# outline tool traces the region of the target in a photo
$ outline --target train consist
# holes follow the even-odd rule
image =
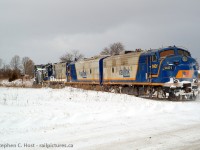
[[[197,61],[193,58],[188,50],[178,47],[174,46],[170,47],[145,51],[140,50],[132,51],[125,51],[119,55],[109,56],[98,56],[67,64],[68,63],[61,63],[49,64],[41,66],[35,66],[35,75],[37,83],[43,82],[50,84],[61,83],[68,85],[82,88],[87,87],[92,89],[122,93],[132,94],[140,96],[156,97],[160,99],[167,98],[172,100],[193,99],[197,98],[198,92],[198,65]]]

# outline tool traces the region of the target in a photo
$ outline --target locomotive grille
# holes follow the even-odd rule
[[[185,83],[184,82],[183,87],[191,87],[191,83]]]

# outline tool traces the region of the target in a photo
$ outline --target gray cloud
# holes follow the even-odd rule
[[[187,47],[196,58],[200,58],[200,54],[198,52],[199,46],[200,32],[199,28],[200,24],[199,13],[200,15],[200,0],[194,0],[191,1],[185,0],[117,0],[44,0],[14,0],[0,0],[0,58],[2,58],[8,62],[14,54],[31,57],[36,63],[41,63],[54,62],[58,61],[60,56],[67,50],[77,49],[89,57],[97,54],[105,47],[114,42],[120,41],[120,42],[124,43],[126,49],[143,48],[141,49],[157,48],[170,45],[178,45]]]

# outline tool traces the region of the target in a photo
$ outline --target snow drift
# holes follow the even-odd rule
[[[16,80],[15,80],[11,82],[10,82],[7,80],[0,80],[0,86],[9,87],[32,87],[34,79],[26,80],[18,79]]]

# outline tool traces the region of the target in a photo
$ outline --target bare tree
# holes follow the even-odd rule
[[[11,59],[10,64],[12,71],[10,76],[9,74],[9,81],[12,81],[18,79],[20,77],[21,71],[20,69],[21,67],[20,57],[17,55],[16,55]]]
[[[0,59],[0,70],[3,65],[3,62],[1,58]]]
[[[82,54],[77,50],[73,50],[72,52],[73,58],[76,62],[77,61],[83,58],[85,56]]]
[[[69,63],[75,61],[77,61],[83,58],[85,56],[82,54],[77,50],[73,50],[72,52],[66,52],[66,54],[64,54],[64,55],[60,57],[60,61],[62,62],[66,62]]]
[[[115,55],[120,53],[120,52],[125,50],[124,47],[124,46],[121,42],[117,42],[112,44],[108,47],[104,48],[104,50],[99,54],[104,55]]]
[[[106,47],[107,48],[103,48],[105,49],[99,54],[104,55],[110,55],[110,49]]]
[[[62,62],[66,62],[69,63],[73,61],[73,55],[70,53],[66,52],[66,54],[65,54],[60,57],[60,61]]]
[[[20,57],[17,55],[15,55],[11,60],[10,65],[13,70],[20,70],[20,64],[21,66],[20,61]]]
[[[1,68],[2,66],[2,62],[3,64],[1,57],[0,59],[0,78],[4,77],[3,76],[3,69]]]
[[[124,47],[122,43],[118,42],[116,43],[114,43],[110,46],[111,54],[112,55],[118,54],[124,50]]]
[[[12,74],[12,70],[11,70],[9,65],[3,64],[2,70],[1,68],[0,71],[1,72],[0,75],[1,78],[5,78],[5,79],[9,78]]]
[[[34,64],[34,63],[29,57],[26,57],[22,58],[22,67],[23,73],[29,75],[29,76],[33,76]]]

